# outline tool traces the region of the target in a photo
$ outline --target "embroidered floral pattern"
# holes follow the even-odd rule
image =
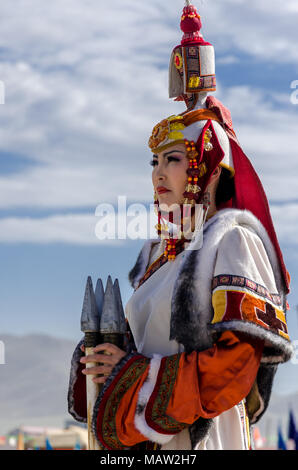
[[[162,121],[153,128],[152,134],[149,140],[149,147],[152,149],[158,147],[160,143],[164,141],[170,131],[169,123],[167,119],[165,119]]]
[[[174,60],[175,65],[178,70],[180,70],[183,66],[183,60],[181,55],[178,51],[175,55]]]
[[[170,398],[172,394],[178,371],[181,354],[176,354],[176,355],[165,357],[162,361],[155,388],[147,406],[145,415],[147,423],[158,432],[166,434],[176,434],[184,429],[188,426],[186,423],[180,423],[166,414],[166,412]]]
[[[145,371],[149,364],[150,359],[142,356],[136,356],[131,360],[129,361],[123,369],[121,374],[112,381],[111,390],[108,390],[105,395],[107,398],[101,404],[98,415],[101,421],[99,424],[99,431],[104,442],[108,449],[117,450],[122,450],[126,448],[118,439],[116,425],[116,416],[118,407],[122,397],[139,378]]]
[[[245,277],[225,274],[219,275],[213,278],[212,287],[213,290],[220,286],[232,286],[243,287],[269,300],[275,304],[275,305],[280,306],[281,304],[281,299],[280,295],[276,294],[272,294],[263,286]]]
[[[274,306],[265,299],[261,299],[249,293],[238,290],[229,290],[217,289],[213,294],[212,299],[212,303],[214,310],[214,316],[212,322],[212,324],[236,321],[244,321],[252,323],[281,336],[287,340],[289,339],[285,315],[283,311],[277,307]]]
[[[153,129],[152,134],[149,140],[148,144],[151,150],[158,148],[163,142],[169,140],[169,141],[182,140],[184,139],[183,130],[185,129],[185,125],[183,121],[183,116],[172,115],[166,119],[157,124]]]

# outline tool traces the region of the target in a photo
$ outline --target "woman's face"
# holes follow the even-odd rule
[[[183,201],[183,195],[187,183],[188,177],[186,172],[189,166],[189,162],[185,145],[184,143],[179,143],[181,144],[174,145],[168,148],[163,151],[153,155],[153,159],[150,164],[153,166],[152,177],[153,186],[158,198],[159,204],[165,204],[169,206],[173,204],[181,204]],[[161,187],[166,188],[168,192],[163,192],[159,189]]]

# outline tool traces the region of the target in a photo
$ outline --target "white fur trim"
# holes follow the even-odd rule
[[[212,303],[212,297],[210,287],[212,283],[218,247],[225,234],[232,230],[237,226],[243,226],[257,234],[260,238],[264,246],[273,271],[278,294],[285,298],[286,293],[278,258],[269,236],[266,230],[262,224],[250,211],[234,209],[224,209],[219,211],[204,225],[203,242],[202,247],[199,239],[201,233],[196,234],[198,238],[194,238],[191,244],[185,252],[183,260],[180,265],[173,291],[172,299],[175,301],[175,295],[177,288],[176,282],[181,281],[181,275],[189,257],[193,253],[193,249],[198,248],[197,260],[193,276],[193,291],[192,293],[196,310],[200,312],[200,324],[205,325],[211,322],[213,316]],[[154,239],[146,241],[142,250],[142,267],[134,281],[134,285],[137,287],[139,281],[144,274],[148,264],[152,243],[159,241]],[[290,342],[268,331],[263,330],[264,334],[273,346],[279,346],[286,350],[288,356],[292,354],[293,348]],[[266,357],[261,361],[270,363],[272,358]],[[276,355],[273,362],[276,362],[277,356]],[[260,336],[259,330],[257,335]],[[199,285],[199,289],[195,288]]]
[[[162,356],[155,354],[150,362],[150,367],[147,379],[142,387],[139,392],[137,410],[135,417],[135,425],[138,430],[151,441],[162,445],[168,443],[173,437],[173,435],[167,435],[161,434],[154,430],[148,425],[146,421],[145,416],[146,407],[153,392],[159,372]]]
[[[254,423],[257,421],[258,416],[262,413],[263,413],[265,406],[264,402],[259,392],[258,394],[258,398],[260,402],[260,407],[254,414],[251,418],[250,420],[253,424]]]
[[[133,287],[135,288],[137,287],[139,282],[145,273],[149,260],[151,249],[153,244],[161,241],[158,239],[148,239],[144,244],[141,251],[141,266],[139,272],[139,273],[135,278],[133,283]]]
[[[214,49],[212,45],[203,45],[205,46],[200,46],[200,59],[201,75],[202,77],[210,75],[215,75],[215,54]]]
[[[244,211],[233,209],[224,209],[215,214],[205,225],[205,232],[208,228],[208,236],[205,236],[203,246],[200,253],[200,261],[197,265],[196,274],[201,287],[200,292],[200,299],[198,299],[202,307],[201,312],[206,308],[210,311],[211,306],[211,299],[210,286],[212,282],[217,250],[220,242],[224,235],[238,225],[245,226],[249,229],[252,229],[261,239],[263,243],[274,273],[277,289],[279,294],[284,293],[284,289],[278,260],[274,248],[268,235],[265,229],[261,223],[251,212],[244,210]]]
[[[215,331],[222,331],[231,330],[251,334],[255,337],[265,340],[265,347],[268,346],[270,347],[275,346],[285,350],[285,342],[286,340],[268,330],[266,330],[258,325],[250,322],[246,322],[242,320],[232,320],[230,321],[217,323],[213,324],[210,328]],[[274,364],[284,362],[283,356],[276,355],[263,357],[262,356],[261,363]],[[286,350],[288,357],[290,358],[293,352],[293,348],[290,342],[287,340],[288,346]]]

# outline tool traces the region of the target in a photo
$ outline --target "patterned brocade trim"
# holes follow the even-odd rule
[[[273,294],[268,291],[265,287],[245,277],[225,274],[217,276],[213,278],[212,285],[212,290],[213,290],[219,287],[225,286],[230,287],[228,286],[241,287],[247,289],[263,297],[268,299],[276,305],[281,306],[281,297],[277,294]]]
[[[149,266],[144,275],[140,280],[136,290],[150,277],[162,266],[166,263],[169,262],[167,257],[164,253],[161,255]],[[181,253],[185,249],[184,245],[185,241],[185,239],[181,238],[176,244],[176,256]]]
[[[172,435],[179,433],[189,425],[185,423],[180,423],[166,414],[166,412],[173,390],[174,385],[176,381],[181,354],[176,354],[176,355],[163,358],[162,360],[155,387],[146,408],[145,415],[146,421],[149,426],[156,431],[162,434]]]
[[[211,323],[216,324],[220,322],[227,322],[237,320],[241,320],[255,324],[267,330],[271,331],[287,340],[289,340],[286,318],[284,312],[265,300],[256,297],[244,291],[220,290],[216,290],[213,294],[212,299],[212,303],[214,310],[214,316]]]
[[[86,423],[87,421],[86,414],[87,416],[86,401],[84,401],[84,406],[80,402],[75,404],[75,391],[76,385],[78,381],[80,368],[80,358],[84,355],[80,348],[83,343],[84,345],[84,338],[77,345],[72,357],[71,364],[70,376],[68,390],[68,411],[73,417],[77,421]],[[77,410],[75,405],[80,406],[80,412]]]
[[[117,412],[121,399],[129,389],[139,378],[143,374],[150,363],[150,359],[137,354],[131,354],[126,357],[126,364],[123,366],[122,360],[122,367],[117,375],[113,377],[112,382],[108,383],[108,387],[104,387],[98,399],[99,405],[96,403],[96,416],[94,416],[93,431],[96,431],[96,434],[101,443],[109,450],[119,450],[128,449],[118,440],[116,425],[116,418]]]

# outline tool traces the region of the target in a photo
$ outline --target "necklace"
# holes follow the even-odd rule
[[[163,265],[167,262],[168,262],[168,258],[166,254],[164,253],[161,255],[149,266],[144,275],[139,282],[139,283],[136,289],[137,289],[156,271]],[[185,239],[181,239],[176,242],[175,250],[176,252],[176,256],[183,251],[184,251],[184,244],[186,240]]]

